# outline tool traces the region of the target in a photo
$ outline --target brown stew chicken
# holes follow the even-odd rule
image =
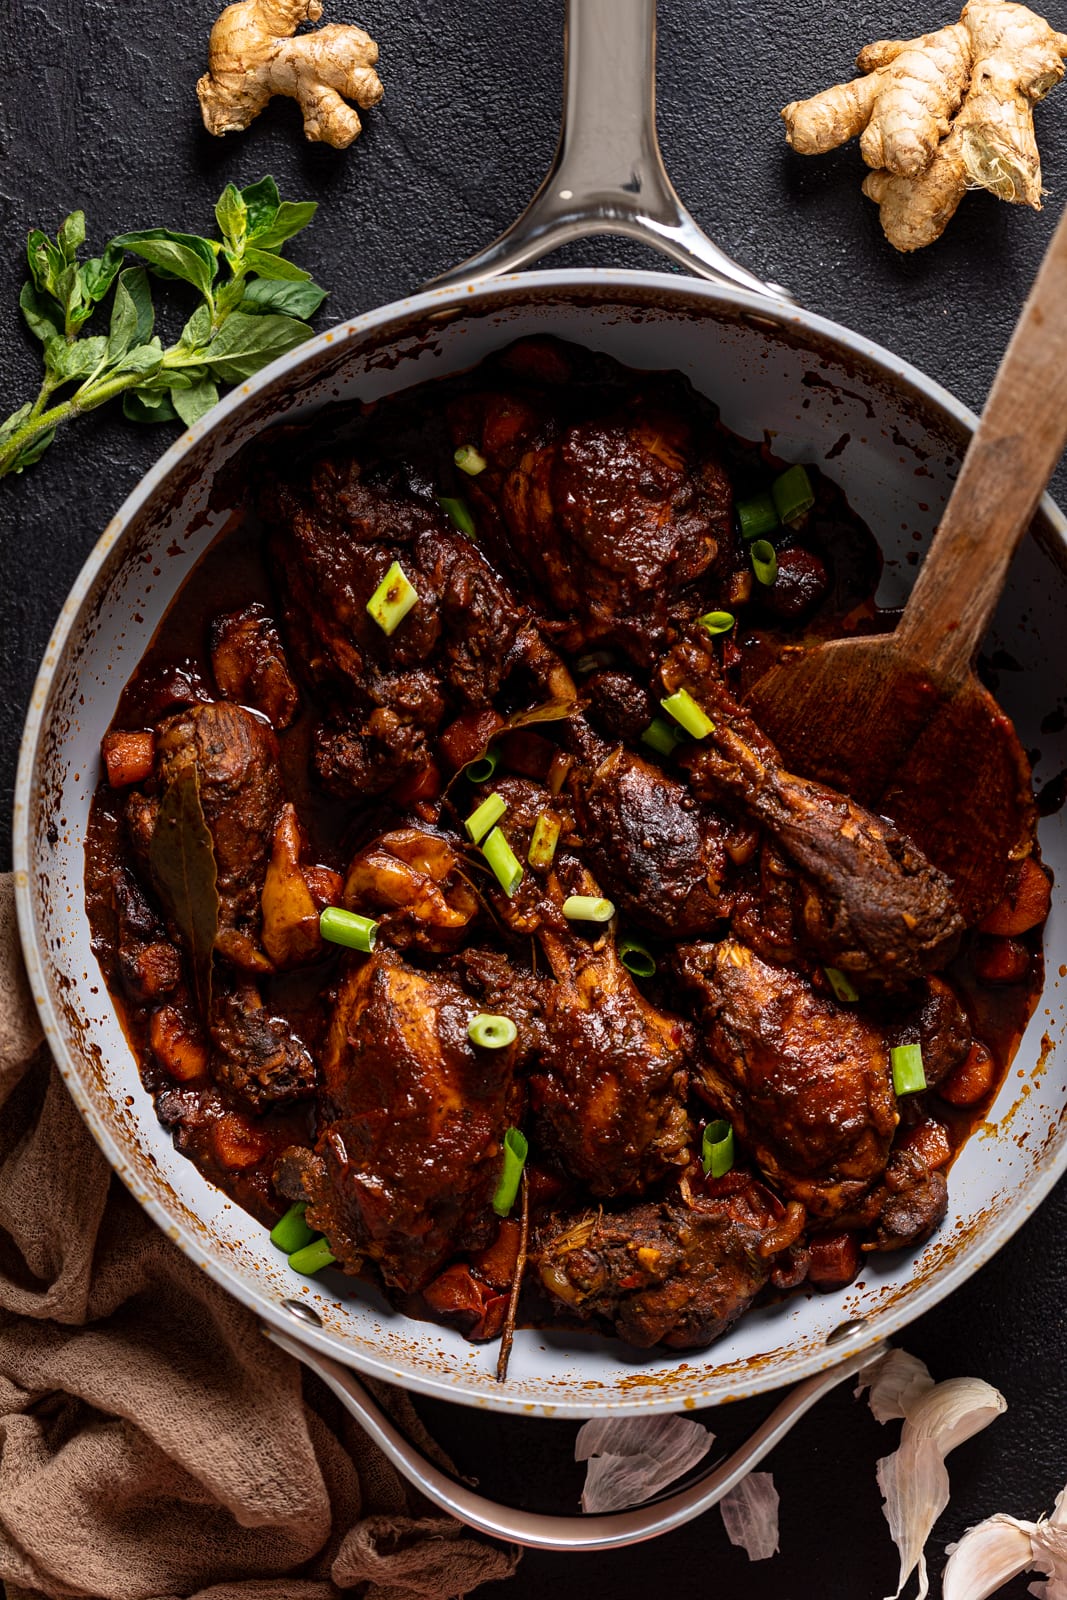
[[[240,513],[195,569],[126,690],[110,734],[87,847],[95,947],[160,1117],[188,1158],[268,1227],[296,1201],[342,1272],[372,1279],[407,1313],[446,1320],[477,1341],[499,1336],[517,1272],[523,1320],[611,1330],[636,1346],[703,1347],[721,1335],[757,1297],[788,1289],[837,1290],[857,1276],[866,1253],[906,1249],[928,1238],[946,1213],[946,1170],[1001,1080],[1041,986],[1041,930],[1050,895],[1032,840],[1006,841],[1008,892],[977,927],[965,927],[948,880],[890,820],[783,766],[745,707],[745,691],[784,644],[893,625],[873,604],[881,562],[872,538],[827,477],[810,468],[815,502],[771,533],[777,572],[761,582],[734,511],[784,470],[766,447],[741,443],[680,375],[639,373],[560,342],[514,344],[470,373],[274,436],[241,465]],[[529,1140],[522,1194],[529,1242],[520,1259],[520,1209],[498,1216],[506,1131],[515,1127]],[[374,949],[361,954],[322,939],[320,912],[340,906],[378,924]],[[418,598],[388,633],[367,609],[395,562]],[[465,821],[494,795],[495,826],[522,875],[499,875]],[[892,1051],[919,1045],[925,1089],[896,1093]],[[702,1130],[727,1122],[734,1152],[704,1172]],[[472,1018],[509,1018],[515,1037],[498,1048],[471,1040]],[[696,709],[698,737],[668,716],[663,701]]]

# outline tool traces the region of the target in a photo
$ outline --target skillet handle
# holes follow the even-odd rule
[[[655,0],[566,0],[563,109],[559,142],[551,171],[526,210],[493,244],[434,281],[434,287],[483,280],[518,268],[573,240],[599,234],[625,235],[649,245],[691,273],[789,303],[791,296],[782,287],[764,282],[734,262],[706,236],[679,199],[663,165],[655,124]]]
[[[885,1352],[885,1343],[867,1347],[795,1386],[740,1449],[694,1484],[650,1504],[614,1514],[562,1516],[537,1514],[502,1506],[474,1492],[425,1459],[386,1417],[351,1370],[284,1332],[263,1325],[262,1334],[317,1374],[349,1411],[397,1469],[426,1498],[467,1525],[487,1535],[533,1548],[570,1553],[601,1551],[640,1542],[675,1529],[710,1508],[743,1479],[822,1396]]]

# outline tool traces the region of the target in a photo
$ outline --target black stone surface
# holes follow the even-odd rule
[[[347,154],[304,143],[293,105],[276,101],[247,135],[214,141],[201,130],[194,91],[216,0],[6,0],[0,83],[0,406],[5,414],[36,390],[37,353],[17,314],[22,238],[32,224],[52,231],[69,208],[84,207],[97,246],[116,232],[157,223],[206,231],[221,186],[274,172],[285,195],[322,201],[320,215],[294,252],[333,293],[319,325],[403,294],[483,245],[514,217],[539,182],[555,146],[561,58],[562,0],[404,6],[382,0],[333,0],[328,20],[359,21],[380,41],[386,99]],[[949,11],[907,0],[812,6],[800,0],[662,0],[658,75],[661,141],[675,184],[697,217],[739,261],[790,286],[802,302],[896,350],[979,409],[1067,189],[1067,87],[1037,112],[1050,203],[1039,216],[972,195],[940,244],[910,259],[884,245],[874,208],[858,193],[863,171],[855,146],[811,161],[785,149],[777,107],[848,75],[856,48],[871,39],[915,34],[950,20]],[[895,1428],[879,1428],[846,1386],[801,1423],[771,1461],[782,1499],[780,1556],[755,1566],[727,1543],[717,1512],[657,1543],[593,1558],[528,1553],[507,1589],[509,1600],[601,1593],[627,1599],[657,1592],[783,1600],[876,1600],[895,1588],[895,1562],[875,1487],[874,1461],[895,1443]],[[946,1303],[914,1324],[903,1340],[940,1376],[975,1373],[999,1385],[1009,1401],[1008,1414],[950,1458],[953,1498],[928,1547],[938,1573],[945,1543],[994,1509],[1031,1517],[1048,1508],[1067,1477],[1067,1394],[1064,1383],[1067,1192],[1062,1187],[999,1255]],[[4,692],[0,709],[0,817],[6,851],[10,791],[22,716],[52,622],[77,571],[111,513],[173,436],[169,428],[139,431],[116,415],[100,413],[75,425],[35,469],[0,485],[0,639]],[[514,1504],[574,1509],[581,1475],[570,1460],[574,1426],[424,1403],[424,1415],[463,1470]],[[704,1414],[724,1449],[740,1441],[768,1406],[755,1401]],[[651,264],[639,248],[604,240],[565,252],[571,263]],[[1002,1592],[1018,1600],[1028,1592],[1022,1578]]]

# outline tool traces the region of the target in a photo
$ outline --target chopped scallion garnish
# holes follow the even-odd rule
[[[774,547],[768,540],[757,540],[750,546],[750,557],[753,570],[758,582],[765,586],[772,586],[776,579],[778,570],[777,557]]]
[[[454,497],[438,496],[438,502],[458,531],[473,539],[476,532],[473,517],[466,503],[462,498]]]
[[[499,827],[494,827],[482,845],[482,852],[505,894],[510,898],[514,896],[523,878],[523,869]]]
[[[418,601],[418,593],[405,574],[399,563],[394,561],[366,606],[366,610],[387,636],[391,635]]]
[[[714,724],[688,692],[683,688],[659,702],[662,708],[688,733],[695,739],[702,739],[714,730]]]
[[[333,1263],[337,1259],[333,1254],[325,1237],[319,1237],[309,1244],[290,1254],[288,1258],[288,1264],[295,1271],[303,1275],[311,1276]]]
[[[841,1003],[856,1003],[859,999],[859,993],[845,974],[838,969],[829,966],[823,969],[836,998]]]
[[[810,510],[815,502],[814,490],[804,465],[797,464],[790,467],[776,478],[772,486],[772,497],[777,514],[783,524],[794,524]]]
[[[661,755],[670,756],[681,741],[677,729],[663,717],[656,717],[641,734],[641,741]]]
[[[460,447],[455,450],[453,458],[456,466],[465,473],[474,477],[484,471],[488,464],[486,458],[472,445],[467,444]]]
[[[319,925],[322,939],[365,953],[370,953],[375,947],[379,924],[372,919],[337,907],[326,907],[320,914]]]
[[[486,781],[494,775],[500,759],[498,750],[490,747],[477,759],[467,764],[463,771],[465,776],[472,784],[480,784]]]
[[[923,1064],[921,1044],[915,1043],[893,1047],[890,1051],[890,1059],[894,1091],[897,1096],[919,1092],[928,1088]]]
[[[732,613],[725,611],[713,611],[703,615],[698,618],[699,625],[704,628],[707,633],[713,637],[730,632],[735,625],[735,618]]]
[[[771,494],[761,493],[747,500],[737,503],[736,510],[742,539],[746,542],[763,536],[777,528],[780,520]]]
[[[612,901],[602,897],[578,895],[572,895],[565,900],[562,907],[562,913],[567,920],[600,923],[608,923],[615,914],[615,907]]]
[[[634,976],[645,978],[653,976],[657,968],[656,960],[646,945],[631,937],[627,937],[619,942],[618,951],[622,964]]]
[[[287,1210],[271,1231],[269,1237],[272,1244],[288,1256],[311,1243],[317,1237],[315,1233],[307,1224],[304,1217],[307,1202],[297,1202]]]
[[[471,1018],[468,1028],[468,1037],[473,1044],[490,1049],[506,1048],[517,1038],[517,1029],[513,1019],[503,1015],[480,1013]]]
[[[560,833],[560,819],[550,812],[543,812],[538,816],[533,832],[527,858],[530,865],[537,870],[547,870],[552,865]]]
[[[478,844],[507,811],[507,803],[499,793],[493,792],[484,799],[466,820],[464,826],[472,842]]]
[[[718,1178],[730,1171],[734,1162],[734,1140],[733,1129],[727,1120],[716,1120],[706,1126],[703,1134],[701,1160],[705,1174]]]
[[[505,1217],[509,1214],[515,1202],[528,1153],[528,1143],[525,1136],[518,1128],[509,1127],[504,1136],[503,1148],[504,1166],[492,1199],[492,1207],[498,1216]]]

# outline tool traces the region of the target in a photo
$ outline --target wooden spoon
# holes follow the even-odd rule
[[[1029,764],[1009,721],[974,675],[973,660],[1003,588],[1009,564],[1067,441],[1067,213],[1061,218],[995,379],[948,504],[902,616],[892,633],[826,642],[808,649],[787,650],[747,696],[756,719],[778,746],[788,767],[836,787],[891,818],[953,879],[960,907],[969,923],[981,919],[1003,892],[1009,861],[1029,848],[1034,818]]]

